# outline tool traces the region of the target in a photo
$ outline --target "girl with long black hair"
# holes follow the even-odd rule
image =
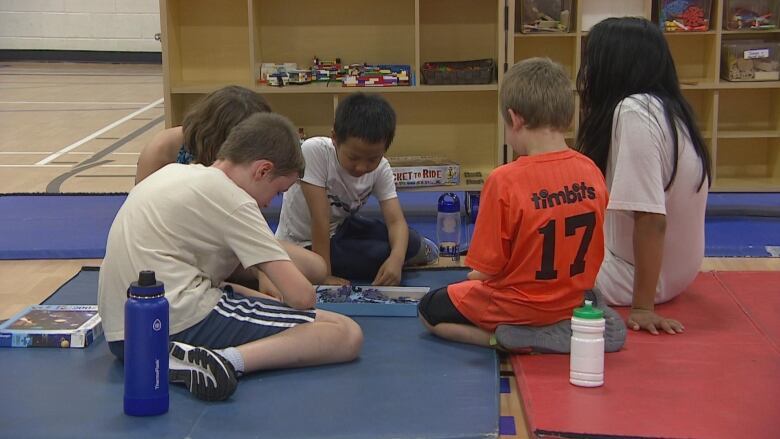
[[[632,305],[627,325],[634,330],[644,329],[656,335],[661,330],[673,335],[685,329],[679,321],[654,313],[654,306],[676,297],[693,281],[700,268],[704,253],[704,219],[711,169],[709,154],[690,107],[682,95],[673,60],[664,36],[656,25],[643,18],[625,17],[604,19],[590,30],[577,80],[577,88],[582,104],[583,116],[575,148],[591,158],[606,176],[610,197],[605,224],[605,257],[595,285],[612,305]]]

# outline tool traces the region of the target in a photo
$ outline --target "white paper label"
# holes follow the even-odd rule
[[[744,59],[749,59],[768,58],[769,56],[769,49],[756,49],[752,50],[746,50],[744,53]]]

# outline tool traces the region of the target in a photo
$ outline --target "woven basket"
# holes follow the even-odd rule
[[[495,74],[495,62],[491,59],[483,59],[479,60],[446,62],[427,62],[423,64],[422,69],[423,83],[430,85],[475,84],[485,84],[490,83],[494,80]]]

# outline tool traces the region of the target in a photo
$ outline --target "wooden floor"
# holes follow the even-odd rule
[[[163,128],[162,84],[161,65],[77,64],[61,63],[26,63],[0,62],[0,193],[33,192],[128,192],[132,187],[138,153],[151,136]],[[81,266],[98,266],[101,260],[36,260],[32,261],[0,261],[0,320],[5,319],[25,306],[39,303],[79,271]],[[701,270],[780,270],[780,258],[707,258]],[[514,382],[514,377],[510,377],[512,393],[501,395],[501,415],[515,417],[518,434],[511,438],[527,438],[522,407]],[[508,370],[512,367],[503,361],[501,370]]]

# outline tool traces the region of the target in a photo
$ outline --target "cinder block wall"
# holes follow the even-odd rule
[[[144,52],[161,52],[160,43],[154,39],[154,35],[160,31],[158,0],[0,0],[0,49],[35,50],[76,50],[99,51]]]

